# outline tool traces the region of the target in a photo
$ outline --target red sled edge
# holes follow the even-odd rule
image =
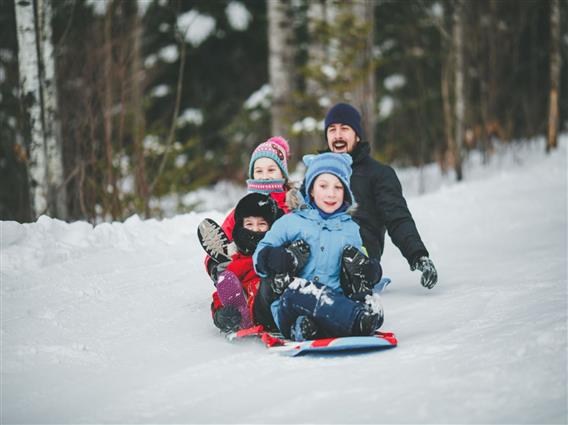
[[[245,328],[226,336],[231,340],[251,337],[259,337],[267,348],[284,355],[291,356],[296,356],[300,354],[311,352],[319,352],[323,353],[327,352],[356,351],[370,349],[392,348],[397,346],[398,342],[394,333],[378,331],[375,335],[367,337],[357,337],[327,338],[309,341],[297,342],[284,339],[278,336],[265,331],[261,325]],[[374,339],[368,340],[368,338],[376,338],[384,342],[376,344]],[[360,338],[366,339],[370,344],[366,344]]]
[[[230,333],[226,335],[228,340],[232,341],[244,338],[251,337],[259,337],[266,346],[270,348],[271,347],[285,345],[287,340],[281,338],[266,331],[264,329],[262,325],[258,325],[252,327],[241,329],[235,332]]]

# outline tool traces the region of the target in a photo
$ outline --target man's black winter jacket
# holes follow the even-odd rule
[[[385,230],[411,266],[422,255],[428,256],[428,252],[424,246],[406,202],[403,196],[400,182],[395,172],[392,168],[373,159],[370,155],[370,148],[368,143],[359,142],[351,154],[353,159],[351,185],[358,206],[353,217],[360,227],[360,233],[365,247],[370,257],[380,259],[384,249]]]

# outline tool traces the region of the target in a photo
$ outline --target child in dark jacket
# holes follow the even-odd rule
[[[260,241],[272,225],[283,213],[279,208],[276,203],[269,195],[257,193],[250,193],[241,199],[234,210],[234,227],[232,233],[237,250],[226,267],[226,271],[234,273],[242,285],[248,304],[249,316],[254,318],[253,310],[260,279],[253,268],[252,255]],[[238,329],[242,319],[240,312],[234,306],[223,306],[217,290],[213,293],[212,312],[214,324],[221,330],[226,332]]]
[[[318,155],[308,155],[304,157],[307,169],[303,185],[305,192],[298,197],[304,203],[276,222],[257,247],[253,257],[256,270],[260,276],[273,278],[271,284],[263,281],[260,290],[264,303],[269,302],[275,323],[284,336],[295,340],[356,335],[371,335],[382,325],[383,313],[378,295],[372,295],[372,287],[381,279],[382,271],[378,263],[364,255],[358,226],[347,212],[355,202],[349,187],[351,172],[351,157],[346,154],[325,153]]]
[[[289,188],[289,178],[287,165],[287,161],[290,155],[290,149],[287,141],[281,137],[272,137],[267,140],[256,147],[253,152],[249,163],[248,172],[247,188],[249,193],[258,193],[269,195],[277,204],[280,209],[286,213],[289,211],[285,201],[286,195]],[[210,257],[206,257],[205,262],[207,273],[216,281],[217,275],[225,269],[226,264],[219,264]],[[223,222],[221,227],[231,242],[233,239],[233,231],[235,224],[235,211],[233,208],[229,213]]]

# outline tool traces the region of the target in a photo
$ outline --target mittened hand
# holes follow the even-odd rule
[[[380,268],[377,264],[376,260],[371,259],[355,247],[351,245],[347,245],[344,249],[342,257],[343,263],[347,272],[360,278],[372,284],[377,283],[380,278]]]
[[[281,295],[284,291],[289,285],[293,279],[287,274],[277,274],[273,277],[272,277],[270,282],[272,291],[277,295]]]
[[[268,275],[285,274],[293,275],[304,267],[310,252],[309,246],[304,240],[297,240],[284,247],[267,247],[262,250],[259,255],[259,264],[261,269],[266,271]]]
[[[294,262],[292,255],[288,253],[284,247],[265,247],[259,254],[259,265],[263,271],[264,269],[268,275],[273,276],[277,274],[285,274],[289,273],[293,270]]]
[[[342,260],[342,270],[345,280],[342,285],[345,294],[349,296],[354,296],[358,294],[365,294],[371,292],[374,285],[380,280],[382,271],[377,261],[369,258],[358,249],[352,245],[348,245],[343,249]]]
[[[219,328],[222,332],[230,332],[238,330],[240,325],[241,319],[241,315],[237,308],[233,306],[227,306],[220,308],[214,312],[213,319],[215,326]]]
[[[422,272],[421,283],[425,288],[432,289],[436,285],[438,278],[436,269],[432,261],[429,257],[421,256],[415,263],[411,268],[411,270],[418,270]]]
[[[292,272],[296,273],[297,272],[303,269],[309,258],[310,252],[310,248],[307,242],[303,240],[299,239],[294,241],[288,246],[287,245],[286,250],[293,258],[293,268]]]

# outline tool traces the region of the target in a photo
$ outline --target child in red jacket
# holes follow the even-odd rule
[[[243,288],[247,300],[249,315],[254,319],[253,310],[255,298],[259,287],[260,279],[253,268],[252,256],[258,244],[275,221],[283,214],[276,202],[269,194],[251,193],[241,199],[233,211],[234,223],[232,234],[237,250],[226,267],[226,271],[232,272],[239,280]],[[234,306],[224,306],[216,290],[213,294],[212,312],[214,324],[222,331],[227,332],[238,329],[242,318],[240,313]]]
[[[288,142],[283,137],[272,137],[267,140],[256,147],[251,156],[248,172],[247,188],[249,193],[259,193],[269,195],[277,204],[280,209],[286,213],[290,212],[286,203],[286,194],[289,188],[289,179],[287,163],[290,153]],[[209,257],[206,257],[205,262],[207,273],[212,277],[213,281],[217,281],[217,277],[225,268],[226,264],[220,264]],[[233,231],[235,224],[235,210],[232,210],[225,219],[221,226],[230,241],[233,240]]]

